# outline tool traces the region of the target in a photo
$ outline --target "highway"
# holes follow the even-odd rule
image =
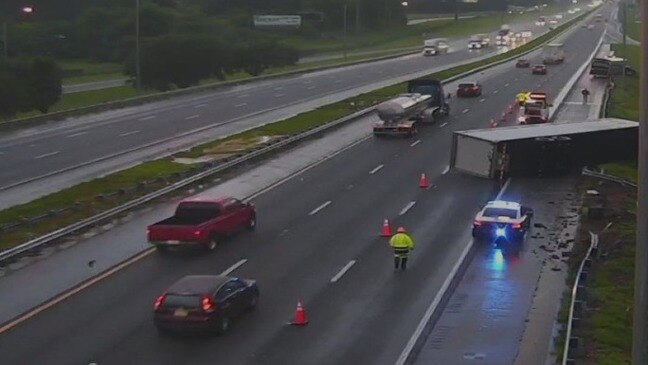
[[[555,96],[595,47],[603,31],[600,25],[593,31],[578,28],[564,41],[568,57],[563,65],[549,67],[548,76],[531,76],[529,69],[516,69],[509,63],[477,77],[484,84],[484,97],[472,99],[451,99],[452,114],[448,122],[423,129],[418,142],[398,139],[368,139],[253,199],[259,210],[259,226],[257,232],[241,234],[220,247],[211,255],[150,255],[0,334],[0,358],[7,364],[177,364],[181,363],[264,364],[393,364],[463,250],[470,241],[470,225],[478,205],[493,196],[493,182],[447,172],[452,130],[487,127],[489,118],[498,117],[519,91],[533,86]],[[257,279],[261,292],[260,309],[235,323],[230,333],[220,338],[207,337],[189,338],[159,337],[153,327],[151,309],[154,298],[171,283],[184,275],[222,272],[239,264],[233,275]],[[402,225],[408,228],[417,242],[408,272],[393,273],[391,253],[384,239],[377,236],[383,218],[390,218],[393,227]],[[297,299],[301,299],[309,315],[310,323],[305,329],[286,326],[294,311]],[[137,232],[109,231],[102,236],[137,237],[150,221],[146,214],[135,218],[142,222]],[[423,171],[431,178],[433,186],[426,190],[417,187],[418,178]],[[8,298],[30,289],[17,289]],[[130,244],[116,240],[113,244]]]
[[[310,109],[437,70],[456,63],[497,51],[496,47],[471,52],[466,49],[467,39],[452,41],[453,53],[436,57],[423,57],[418,54],[398,58],[227,87],[214,91],[199,93],[133,107],[105,112],[3,134],[0,138],[0,169],[5,172],[0,176],[0,208],[26,202],[35,198],[160,155],[288,117]],[[536,36],[548,30],[529,24],[513,26],[520,29],[532,29]]]

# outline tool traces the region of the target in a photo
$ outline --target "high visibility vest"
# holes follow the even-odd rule
[[[414,247],[414,243],[410,236],[404,233],[398,233],[392,237],[389,242],[390,246],[395,249],[413,249]]]

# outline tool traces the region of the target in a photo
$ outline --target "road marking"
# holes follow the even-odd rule
[[[67,136],[67,138],[72,138],[87,134],[89,133],[86,131],[82,132],[80,132],[73,134]]]
[[[504,83],[506,84],[503,86],[507,87],[511,84],[507,83]]]
[[[130,265],[144,258],[154,252],[155,248],[151,248],[136,256],[91,279],[72,289],[35,308],[3,326],[0,329],[0,334],[5,332],[63,301],[84,290],[102,280],[108,277]]]
[[[442,128],[448,125],[450,123],[446,122],[442,124],[441,123],[440,128]]]
[[[34,157],[34,159],[40,159],[56,155],[60,153],[60,151],[55,151],[53,152],[52,152],[44,154]]]
[[[273,88],[273,90],[277,91],[285,89],[281,86]]]
[[[468,110],[470,109],[464,109],[462,112],[462,114],[464,114],[470,111]]]
[[[471,250],[472,246],[474,245],[474,241],[470,240],[468,244],[462,252],[459,258],[446,278],[443,284],[422,318],[396,362],[395,365],[404,365],[411,354],[412,350],[439,304],[448,290],[451,283]],[[496,199],[496,200],[500,199],[503,194],[508,187],[511,180],[509,178],[500,191]]]
[[[237,96],[237,98],[244,98],[249,97],[249,94],[244,94]]]
[[[341,83],[341,80],[335,80],[334,83],[337,84]]]
[[[309,90],[312,90],[316,88],[316,86],[312,85],[314,86],[310,86],[306,88]]]
[[[310,212],[309,215],[311,216],[316,214],[320,211],[325,208],[332,203],[330,202],[332,201],[328,201],[324,203]]]
[[[335,283],[356,263],[356,260],[351,260],[330,280],[331,283]]]
[[[247,103],[239,103],[241,104],[236,104],[235,107],[242,107],[247,105]]]
[[[487,99],[483,98],[478,101],[481,103],[482,103]]]
[[[401,215],[401,216],[407,213],[416,203],[416,201],[412,201],[406,205],[400,212],[399,215]]]
[[[136,134],[140,132],[139,130],[134,130],[136,131],[132,131],[120,134],[120,135],[118,136],[123,137]]]
[[[370,174],[374,174],[384,167],[384,164],[380,164],[382,165],[379,165],[369,172]]]
[[[497,94],[499,91],[500,90],[495,90],[494,89],[493,94]]]
[[[248,260],[246,259],[242,259],[224,271],[219,275],[223,276],[227,276],[228,275],[237,269],[241,266],[245,264]]]
[[[185,118],[185,120],[189,120],[199,118],[200,116],[200,114],[196,114],[196,115],[189,116]]]
[[[286,95],[282,93],[279,93],[275,94],[275,98],[276,96],[277,98],[285,96]]]
[[[138,121],[144,121],[152,119],[156,117],[155,115],[152,115],[144,117],[138,119]]]
[[[420,139],[416,141],[409,145],[412,147],[413,147],[419,144],[420,142],[421,144],[421,140]]]
[[[208,106],[208,104],[197,104],[199,105],[194,105],[194,108],[202,108]]]
[[[445,166],[447,167],[443,170],[442,175],[443,175],[447,174],[450,170],[450,166]]]

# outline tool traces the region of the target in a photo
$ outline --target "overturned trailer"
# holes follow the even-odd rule
[[[500,179],[516,176],[553,176],[568,172],[574,168],[585,165],[634,158],[637,152],[637,138],[638,122],[612,118],[557,124],[524,125],[498,128],[461,131],[454,132],[451,154],[450,165],[455,170],[482,177]]]

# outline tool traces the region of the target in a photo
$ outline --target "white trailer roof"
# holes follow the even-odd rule
[[[545,124],[523,125],[495,128],[460,131],[454,133],[461,135],[495,143],[507,141],[546,137],[604,131],[609,130],[616,130],[632,128],[638,128],[639,123],[627,120],[614,118],[605,118],[605,119],[581,121],[559,124],[549,123]]]

